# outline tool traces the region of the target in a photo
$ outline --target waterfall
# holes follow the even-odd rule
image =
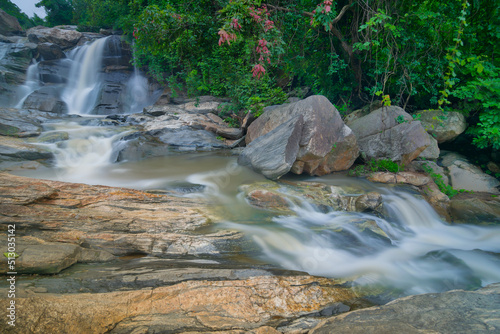
[[[312,204],[306,203],[300,206],[290,206],[297,216],[280,216],[273,218],[271,223],[254,225],[227,223],[231,227],[243,231],[250,236],[262,251],[262,258],[288,269],[304,271],[314,275],[351,279],[358,284],[384,285],[399,289],[405,294],[410,294],[445,291],[458,288],[474,288],[500,281],[500,258],[495,253],[500,253],[500,227],[495,227],[460,225],[449,225],[441,220],[427,202],[402,191],[385,191],[384,204],[388,214],[384,219],[370,214],[338,211],[322,212]]]
[[[149,86],[147,78],[141,75],[137,67],[134,64],[134,72],[130,79],[127,83],[126,88],[126,103],[128,111],[127,113],[134,113],[142,111],[142,109],[150,104],[149,91]]]
[[[68,80],[68,84],[62,93],[62,99],[67,105],[70,114],[78,114],[82,115],[91,113],[96,104],[97,99],[99,95],[101,85],[100,74],[102,63],[102,56],[108,37],[97,40],[90,44],[85,45],[74,50],[69,54],[69,58],[73,61]]]
[[[13,108],[22,108],[24,102],[30,94],[41,87],[40,78],[40,72],[38,66],[38,62],[34,62],[29,66],[27,70],[26,79],[25,83],[17,88],[17,103]]]

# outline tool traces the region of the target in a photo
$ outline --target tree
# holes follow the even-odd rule
[[[73,8],[70,1],[66,0],[42,0],[35,4],[37,8],[44,7],[47,14],[46,21],[49,26],[63,25],[72,24],[73,14]]]

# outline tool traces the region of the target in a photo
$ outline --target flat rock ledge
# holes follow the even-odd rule
[[[476,291],[470,291],[456,290],[443,293],[435,293],[411,296],[395,300],[385,305],[354,311],[331,318],[318,325],[310,334],[368,334],[405,333],[412,334],[435,333],[445,334],[466,333],[500,333],[500,283],[496,283]]]
[[[15,225],[18,257],[16,263],[21,273],[55,273],[77,262],[90,262],[94,258],[98,262],[118,256],[133,254],[141,254],[157,256],[213,255],[222,254],[229,241],[240,239],[241,233],[228,231],[218,231],[201,234],[195,231],[210,224],[212,220],[209,216],[211,202],[200,199],[182,198],[166,195],[161,195],[129,189],[86,185],[34,179],[0,173],[0,230],[6,233],[9,225]],[[7,258],[2,258],[0,263],[4,264]]]
[[[15,298],[18,312],[16,327],[6,328],[6,333],[164,333],[203,332],[238,330],[250,330],[265,326],[277,326],[297,317],[319,312],[331,305],[352,300],[355,296],[350,289],[338,285],[333,280],[308,276],[259,276],[236,280],[191,280],[168,286],[155,287],[132,291],[119,291],[107,293],[54,294],[46,293],[35,293],[28,297]],[[7,319],[7,308],[0,309],[0,317]],[[275,329],[269,328],[262,333],[272,333]],[[8,302],[5,296],[1,298],[2,305]]]

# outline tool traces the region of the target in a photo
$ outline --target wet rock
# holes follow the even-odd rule
[[[357,138],[360,149],[366,158],[371,159],[388,159],[407,164],[419,156],[427,147],[431,145],[431,141],[426,131],[418,121],[412,121],[412,117],[402,109],[398,107],[391,106],[378,109],[368,115],[355,120],[349,124]]]
[[[289,172],[296,160],[297,155],[299,152],[299,146],[304,125],[304,120],[302,116],[298,116],[288,120],[271,131],[257,138],[247,145],[238,159],[238,163],[244,166],[248,166],[270,179],[277,179]]]
[[[0,53],[4,53],[4,56],[0,58],[0,82],[4,88],[11,92],[14,96],[16,92],[16,86],[24,83],[26,78],[26,72],[32,60],[36,48],[36,44],[28,43],[14,43],[6,44],[0,43]],[[9,85],[16,85],[13,87],[9,87]]]
[[[378,212],[382,210],[382,202],[381,195],[375,192],[361,195],[349,195],[342,188],[313,182],[291,182],[287,181],[279,182],[266,181],[240,186],[239,190],[242,191],[250,204],[255,207],[268,210],[285,212],[288,214],[294,214],[290,207],[292,205],[300,206],[307,202],[320,208],[325,208],[326,210],[347,211],[360,211],[370,210]]]
[[[478,167],[468,162],[467,158],[455,153],[447,153],[442,158],[442,165],[448,169],[450,179],[450,183],[453,188],[458,190],[462,189],[470,191],[487,192],[496,194],[500,193],[499,186],[500,188],[500,182],[494,177],[485,173]]]
[[[33,109],[41,111],[54,113],[60,115],[68,112],[67,106],[61,99],[59,96],[59,91],[56,87],[50,86],[44,86],[31,94],[27,97],[23,104],[23,108],[29,109]]]
[[[189,280],[168,286],[155,287],[142,290],[120,291],[105,293],[76,293],[64,295],[45,293],[37,293],[24,297],[16,297],[16,306],[25,310],[16,323],[16,330],[32,329],[35,333],[44,333],[64,330],[73,333],[98,333],[102,332],[123,333],[137,332],[146,328],[150,331],[160,331],[166,328],[173,332],[199,331],[250,330],[266,326],[274,326],[300,315],[316,312],[332,304],[352,299],[356,296],[347,288],[342,287],[332,280],[307,276],[256,276],[243,279],[219,280]],[[0,310],[0,315],[5,317],[7,310]]]
[[[27,30],[26,34],[30,42],[38,44],[43,43],[51,43],[56,44],[62,48],[67,49],[76,46],[79,41],[83,35],[82,33],[73,30],[69,30],[57,28],[49,28],[41,26],[38,26]]]
[[[0,9],[0,34],[7,36],[16,35],[23,33],[23,29],[16,18],[6,13],[4,10]]]
[[[34,139],[34,142],[43,143],[54,143],[67,140],[69,139],[69,134],[66,132],[50,132],[48,133],[42,133],[41,135]]]
[[[0,108],[0,135],[5,136],[11,136],[20,138],[38,136],[41,132],[41,122],[35,118],[30,117],[30,115],[22,115],[18,109]]]
[[[59,59],[66,58],[66,56],[63,51],[58,45],[51,43],[42,43],[38,45],[36,50],[38,54],[38,57],[36,57],[39,61],[42,60],[54,60]]]
[[[131,62],[132,58],[132,52],[130,44],[123,40],[118,35],[114,35],[107,38],[105,47],[103,52],[103,56],[102,63],[103,67],[117,66],[121,66],[129,69],[133,69],[133,66]]]
[[[380,193],[374,192],[369,192],[369,193],[361,195],[356,199],[355,206],[356,211],[359,212],[375,211],[379,210],[381,205],[382,205],[382,197]]]
[[[420,116],[420,120],[423,126],[429,134],[430,134],[440,143],[448,142],[453,140],[466,130],[467,126],[465,117],[462,113],[454,111],[446,112],[439,110],[423,110],[416,113]]]
[[[294,103],[268,107],[264,109],[264,113],[248,127],[246,138],[247,147],[243,154],[248,157],[250,153],[254,155],[260,154],[262,150],[252,152],[245,152],[251,148],[251,143],[261,137],[269,136],[285,123],[298,121],[299,117],[303,118],[303,126],[302,133],[296,133],[299,137],[299,149],[295,158],[289,157],[293,164],[289,170],[286,164],[282,164],[282,170],[271,178],[277,178],[289,171],[298,174],[306,173],[312,175],[324,175],[335,171],[346,170],[353,164],[359,153],[355,137],[351,130],[344,124],[338,112],[332,104],[323,96],[312,96],[304,100]],[[284,152],[282,148],[287,146],[290,136],[283,136],[281,140],[279,135],[274,136],[275,145],[281,147],[280,151]],[[252,158],[263,162],[265,160],[256,156]],[[270,148],[271,143],[267,144]]]
[[[379,306],[347,313],[334,317],[323,322],[309,333],[313,334],[347,333],[351,334],[362,333],[438,333],[490,333],[500,331],[500,324],[498,320],[500,316],[500,284],[496,283],[476,291],[455,290],[443,293],[433,293],[406,297],[398,299],[383,306]]]
[[[43,83],[54,84],[60,84],[67,83],[70,71],[71,60],[67,59],[63,59],[61,60],[57,59],[55,60],[48,60],[42,61],[38,64],[38,68],[40,79]]]
[[[51,159],[54,155],[48,150],[38,146],[26,143],[24,140],[17,138],[12,137],[0,136],[0,160],[28,160]]]
[[[450,212],[454,222],[470,224],[477,223],[493,223],[497,224],[500,223],[500,197],[485,193],[462,193],[453,197],[450,202]]]
[[[219,254],[227,251],[229,243],[242,237],[239,233],[219,231],[199,236],[193,231],[211,222],[208,216],[210,204],[200,199],[178,198],[126,189],[72,184],[53,181],[37,180],[0,173],[0,192],[2,200],[0,206],[0,223],[16,224],[16,235],[20,237],[28,235],[49,242],[60,242],[78,245],[82,247],[106,251],[116,256],[137,253],[157,255],[174,254],[188,254],[192,255],[207,254]]]

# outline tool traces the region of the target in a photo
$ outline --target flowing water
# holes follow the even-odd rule
[[[383,218],[370,214],[329,210],[317,207],[304,197],[299,199],[300,205],[289,203],[293,214],[281,215],[257,209],[249,205],[239,189],[240,185],[265,180],[262,176],[236,164],[236,158],[228,153],[173,154],[165,157],[116,163],[116,157],[124,142],[124,138],[130,129],[103,125],[96,117],[86,119],[82,117],[75,120],[45,124],[45,132],[63,138],[58,142],[44,145],[54,152],[55,160],[52,167],[20,172],[18,174],[55,180],[135,188],[145,190],[170,191],[179,196],[199,196],[217,199],[226,212],[226,221],[219,224],[217,228],[236,229],[245,233],[254,248],[245,254],[277,266],[323,276],[344,278],[362,286],[384,286],[408,294],[464,288],[470,289],[500,281],[500,228],[493,226],[450,225],[440,219],[434,211],[424,200],[404,189],[375,185],[361,179],[333,176],[312,179],[313,181],[348,189],[354,196],[373,190],[382,194],[386,214]],[[102,39],[76,50],[70,56],[74,64],[63,95],[71,113],[87,115],[93,108],[100,83],[99,75],[100,57],[106,39]],[[137,70],[127,85],[129,94],[137,93],[136,103],[131,103],[129,111],[141,108],[147,83]]]
[[[27,70],[26,79],[25,83],[21,86],[19,86],[17,91],[18,101],[14,107],[15,108],[22,108],[23,104],[30,94],[41,87],[40,78],[40,74],[37,62],[35,62],[29,66]]]
[[[62,94],[62,99],[67,105],[70,114],[78,114],[82,115],[89,114],[95,106],[101,86],[100,73],[102,65],[102,55],[107,41],[109,37],[99,39],[94,42],[75,49],[70,53],[68,58],[72,61],[72,64],[68,79],[68,83]]]

